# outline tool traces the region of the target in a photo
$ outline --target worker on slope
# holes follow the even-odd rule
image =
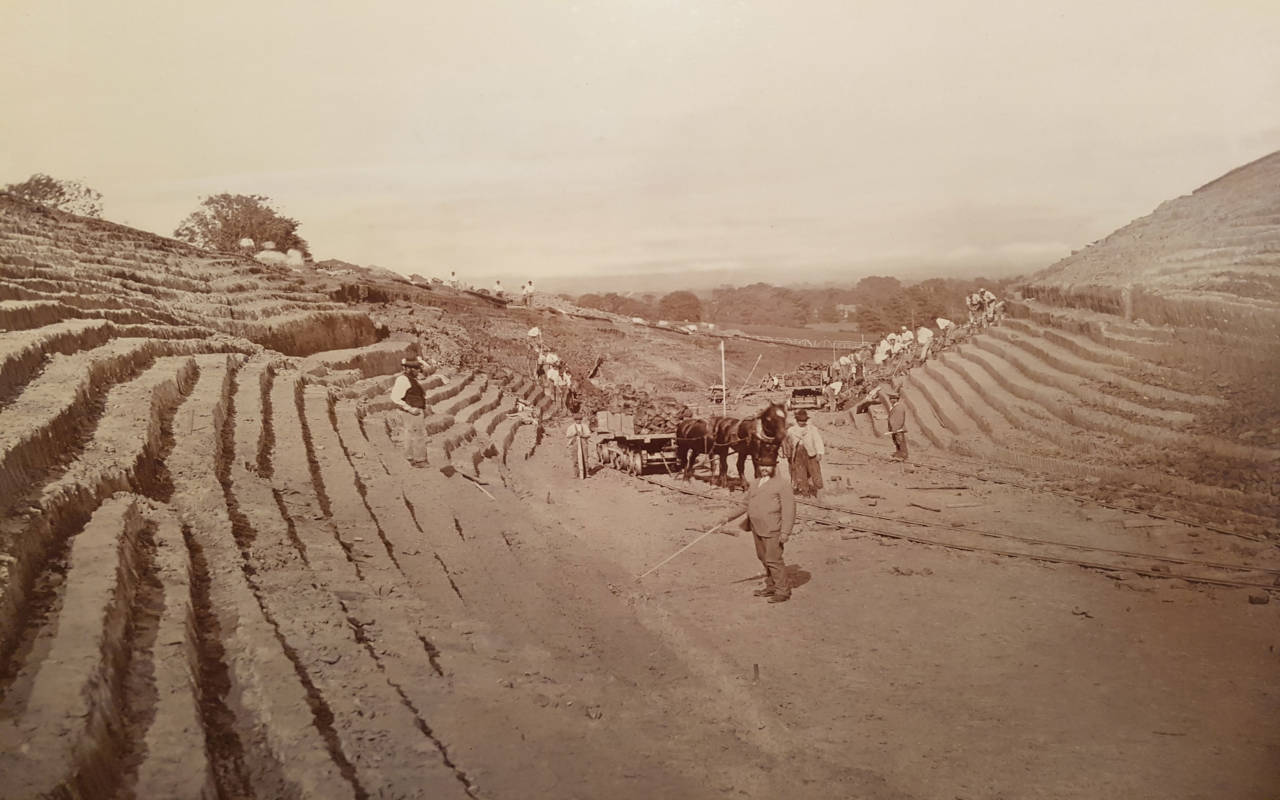
[[[824,444],[820,433],[816,427],[809,424],[809,417],[806,410],[802,409],[795,413],[796,424],[787,431],[786,449],[789,454],[793,492],[802,496],[816,497],[818,493],[823,487],[823,480],[821,470],[821,460],[824,454]]]
[[[795,520],[795,501],[790,483],[776,473],[775,464],[758,464],[759,476],[749,484],[742,505],[719,525],[725,525],[745,515],[741,528],[752,531],[757,557],[764,567],[766,576],[763,588],[753,591],[754,596],[767,598],[769,603],[781,603],[790,600],[791,590],[783,555],[784,547],[792,532]]]
[[[955,323],[946,318],[937,318],[935,321],[940,333],[940,338],[939,347],[945,347],[951,343],[951,337],[955,327]]]
[[[531,306],[534,289],[533,281],[529,279],[522,288],[522,299],[523,305],[527,307]]]
[[[920,347],[920,362],[923,364],[928,359],[934,338],[934,332],[926,326],[921,326],[916,333],[916,338]]]
[[[401,370],[394,381],[390,395],[391,401],[400,409],[411,417],[403,426],[405,441],[406,458],[413,466],[425,466],[427,462],[427,433],[425,427],[425,417],[426,411],[425,392],[420,382],[425,366],[420,359],[401,359]]]

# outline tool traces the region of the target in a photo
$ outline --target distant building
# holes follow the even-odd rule
[[[857,304],[836,304],[835,309],[840,316],[842,321],[846,321],[852,316],[856,315],[858,308]]]

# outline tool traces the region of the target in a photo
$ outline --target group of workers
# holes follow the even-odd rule
[[[1002,319],[1004,311],[1004,301],[985,288],[979,288],[977,291],[966,296],[966,305],[969,315],[969,324],[973,330],[978,330],[997,323]]]
[[[532,305],[532,301],[535,290],[533,280],[529,279],[521,286],[520,293],[521,304],[527,307]],[[454,289],[467,289],[474,290],[478,288],[462,282],[458,277],[455,271],[451,271],[445,284]],[[505,299],[507,294],[500,279],[496,279],[490,294],[500,299]]]
[[[553,399],[555,409],[565,407],[570,396],[576,390],[573,376],[567,364],[562,361],[559,355],[544,344],[539,327],[533,327],[528,332],[528,339],[535,364],[533,377]]]

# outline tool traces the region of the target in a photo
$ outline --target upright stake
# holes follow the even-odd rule
[[[727,417],[727,385],[725,365],[725,353],[724,340],[720,339],[720,352],[722,364],[722,410]]]

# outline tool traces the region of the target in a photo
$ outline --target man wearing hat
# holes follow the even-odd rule
[[[820,461],[824,454],[824,444],[820,433],[817,428],[809,425],[809,416],[806,410],[802,409],[795,413],[796,424],[788,430],[787,437],[789,446],[792,483],[795,493],[804,496],[816,497],[823,484]]]
[[[891,436],[895,446],[895,452],[891,459],[905,462],[908,457],[906,431],[906,410],[902,402],[902,388],[896,384],[886,392],[882,393],[884,405],[888,413],[887,434]]]
[[[757,556],[765,569],[765,586],[753,592],[754,596],[767,598],[770,603],[786,602],[790,599],[791,589],[783,557],[784,546],[792,533],[795,520],[795,502],[791,487],[786,480],[776,473],[774,463],[760,463],[758,467],[759,476],[749,483],[743,502],[721,525],[725,525],[745,515],[740,527],[752,532]]]
[[[424,427],[426,406],[424,390],[419,381],[426,366],[419,359],[401,359],[401,370],[392,386],[390,397],[393,403],[404,412],[415,418],[410,420],[404,425],[406,457],[415,467],[427,464],[427,435]]]

